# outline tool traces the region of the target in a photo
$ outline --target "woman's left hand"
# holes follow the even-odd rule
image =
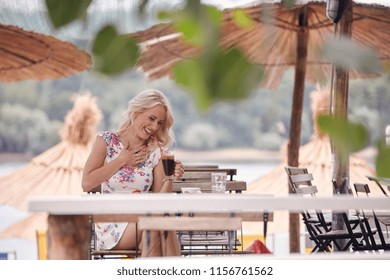
[[[182,161],[176,160],[175,163],[175,169],[174,173],[175,179],[178,179],[182,177],[184,173],[184,167],[182,163],[180,162]]]

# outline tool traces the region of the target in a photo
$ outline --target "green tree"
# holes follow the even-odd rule
[[[53,130],[58,129],[60,123],[56,122],[51,123],[44,112],[39,109],[30,109],[21,105],[12,105],[7,103],[0,106],[0,119],[2,120],[0,123],[0,143],[1,151],[4,151],[18,153],[28,153],[37,154],[54,145],[54,143],[58,142],[59,137],[53,137]]]

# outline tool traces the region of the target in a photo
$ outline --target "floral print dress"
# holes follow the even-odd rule
[[[153,169],[158,163],[161,157],[160,151],[157,147],[148,157],[146,161],[135,166],[124,166],[119,170],[107,181],[101,184],[101,193],[124,193],[129,194],[133,193],[148,192],[152,186],[153,178]],[[127,223],[95,223],[95,232],[97,240],[97,249],[112,249],[119,241],[123,233],[127,226]],[[107,152],[106,161],[107,163],[115,159],[120,153],[123,148],[123,145],[119,139],[119,136],[117,132],[104,131],[99,133],[96,137],[101,137],[107,145]]]

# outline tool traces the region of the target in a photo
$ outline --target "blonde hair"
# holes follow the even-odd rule
[[[127,110],[126,110],[124,119],[119,126],[119,133],[125,132],[134,121],[134,117],[136,113],[140,113],[146,110],[154,107],[160,105],[164,107],[167,113],[166,118],[161,127],[153,136],[158,143],[155,144],[158,145],[167,147],[174,141],[173,132],[170,130],[174,122],[172,110],[169,101],[165,95],[161,91],[154,89],[148,89],[141,92],[129,101]]]

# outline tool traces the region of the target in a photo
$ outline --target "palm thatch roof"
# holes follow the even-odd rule
[[[74,96],[74,108],[66,115],[65,124],[61,132],[62,141],[48,150],[32,159],[31,162],[8,175],[4,176],[0,179],[0,203],[7,204],[23,210],[27,209],[27,200],[30,196],[39,195],[53,195],[78,194],[82,193],[81,184],[82,171],[86,160],[90,152],[91,144],[96,134],[96,128],[101,117],[101,113],[97,106],[96,101],[90,94]]]
[[[0,82],[15,82],[23,80],[39,80],[56,79],[65,77],[76,74],[91,67],[91,58],[89,54],[78,49],[71,43],[59,40],[51,36],[41,34],[25,30],[14,26],[6,25],[0,23]]]
[[[224,9],[222,24],[222,34],[219,41],[220,46],[224,49],[228,49],[232,47],[238,47],[243,51],[250,61],[265,68],[265,76],[259,86],[264,87],[274,88],[279,84],[284,72],[290,67],[295,65],[297,56],[296,45],[296,32],[304,27],[298,27],[298,20],[302,5],[297,5],[292,8],[288,8],[280,3],[269,4],[269,1],[257,1],[256,4],[244,8],[255,24],[249,28],[239,28],[233,18],[233,9]],[[138,65],[151,80],[171,75],[173,66],[180,60],[194,58],[200,53],[200,49],[183,40],[182,34],[177,32],[170,23],[163,23],[145,30],[128,35],[134,38],[141,44],[142,54]],[[390,43],[390,33],[389,6],[354,4],[353,9],[352,40],[360,44],[376,50],[381,60],[390,60],[390,53],[388,47]],[[308,10],[308,26],[304,28],[309,32],[306,79],[311,82],[318,83],[330,80],[331,71],[330,62],[323,57],[320,50],[325,40],[333,36],[334,27],[332,22],[326,17],[325,8],[325,1],[299,1],[306,5]],[[351,68],[350,73],[350,78],[364,78],[373,77],[373,74],[363,73]]]
[[[102,115],[97,105],[96,100],[89,92],[81,95],[76,95],[73,97],[74,105],[73,109],[68,113],[65,119],[65,124],[61,132],[62,141],[45,152],[32,159],[30,163],[8,175],[1,178],[0,191],[0,202],[9,204],[17,208],[26,210],[26,202],[30,196],[39,195],[55,195],[78,194],[82,194],[81,181],[82,171],[86,160],[90,152],[91,145],[96,134],[96,129]],[[36,230],[47,230],[47,213],[34,213],[28,217],[8,227],[1,232],[0,238],[9,238],[34,239]]]
[[[312,173],[314,178],[313,183],[318,187],[318,196],[333,196],[332,175],[332,166],[333,168],[332,156],[329,138],[326,134],[321,133],[316,125],[312,136],[311,141],[301,147],[299,151],[299,167],[303,167],[307,168],[309,173]],[[248,187],[247,193],[282,195],[288,195],[288,178],[284,168],[288,165],[285,158],[284,162],[279,165],[268,173],[251,183]],[[368,180],[366,175],[374,175],[375,171],[365,160],[355,155],[350,155],[349,175],[350,183],[365,183],[369,184],[373,195],[383,196],[378,187],[373,182]],[[312,103],[313,119],[315,120],[318,115],[327,113],[329,101],[329,90],[317,90],[311,93]],[[271,231],[279,231],[288,232],[288,212],[281,211],[274,214],[274,220],[278,223],[270,223],[269,227]]]
[[[16,223],[9,226],[2,231],[1,230],[0,237],[1,239],[6,238],[15,238],[29,240],[34,240],[36,237],[36,231],[46,231],[48,226],[47,225],[47,213],[34,213],[28,217]]]

